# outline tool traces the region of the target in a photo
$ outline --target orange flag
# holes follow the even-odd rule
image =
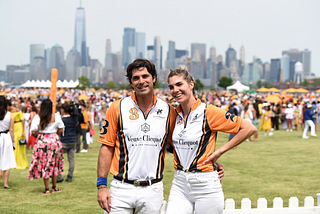
[[[52,100],[53,105],[52,109],[53,113],[55,113],[56,107],[56,98],[57,88],[56,86],[58,74],[58,70],[54,68],[51,71],[51,80],[50,97],[51,102]]]

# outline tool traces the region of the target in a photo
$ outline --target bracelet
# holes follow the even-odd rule
[[[100,186],[102,187],[98,187],[98,189],[108,188],[106,187],[108,186]]]
[[[97,186],[96,184],[97,187],[101,185],[103,185],[107,186],[107,182],[108,184],[107,179],[108,178],[102,177],[98,177],[97,180]]]

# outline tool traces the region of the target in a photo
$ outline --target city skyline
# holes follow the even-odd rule
[[[318,60],[320,53],[320,45],[316,42],[319,36],[319,26],[316,22],[318,16],[316,8],[320,5],[319,1],[261,1],[257,3],[253,1],[228,1],[223,3],[203,2],[199,4],[189,3],[185,4],[181,1],[172,2],[166,1],[156,4],[160,7],[152,7],[152,3],[140,3],[145,9],[143,14],[129,12],[139,8],[139,1],[134,4],[130,2],[123,1],[127,4],[114,3],[111,10],[106,7],[111,6],[109,2],[99,1],[91,2],[82,0],[82,6],[86,11],[86,29],[87,45],[90,49],[90,57],[104,63],[106,39],[111,39],[112,52],[117,52],[121,50],[122,44],[123,29],[129,27],[146,34],[146,46],[153,45],[155,36],[159,36],[163,47],[163,58],[165,60],[169,41],[175,41],[175,49],[188,49],[190,54],[191,43],[206,43],[206,55],[209,56],[209,49],[213,42],[216,49],[216,55],[224,55],[230,44],[236,50],[238,60],[241,46],[245,46],[245,63],[253,62],[253,57],[261,58],[262,62],[269,62],[273,59],[282,57],[282,51],[294,48],[301,50],[308,49],[312,52],[311,63],[311,72],[320,77],[320,64]],[[4,30],[5,36],[0,39],[0,70],[5,70],[7,65],[29,64],[30,58],[30,52],[29,48],[31,44],[43,44],[47,50],[57,44],[63,47],[65,54],[72,49],[74,42],[74,12],[79,6],[79,1],[64,2],[64,8],[57,11],[59,4],[63,1],[57,1],[58,5],[52,5],[47,2],[32,0],[16,5],[5,0],[1,2],[0,28]],[[211,14],[213,21],[206,13],[211,8],[214,13]],[[103,8],[108,12],[108,16],[102,14]],[[34,10],[18,10],[22,7],[29,8]],[[114,9],[118,9],[119,14],[113,13]],[[243,6],[237,9],[238,2]],[[162,22],[158,22],[160,14]],[[204,27],[196,25],[200,22]],[[282,12],[280,17],[277,11]],[[253,24],[258,22],[261,26]],[[247,11],[252,11],[248,16]],[[234,13],[240,10],[240,14]],[[228,12],[228,16],[223,14]],[[270,27],[275,29],[270,31]],[[54,17],[58,18],[53,21]],[[175,12],[168,16],[171,12]]]

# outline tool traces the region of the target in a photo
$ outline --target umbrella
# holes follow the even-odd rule
[[[303,93],[308,93],[309,91],[305,89],[301,88],[300,88],[296,90],[296,92]]]
[[[155,89],[154,92],[155,93],[159,93],[159,89]]]
[[[255,91],[261,92],[265,92],[269,90],[270,89],[264,88],[260,88]]]
[[[118,93],[112,96],[115,98],[118,98],[121,94],[122,93]]]
[[[96,91],[95,88],[91,88],[91,91],[94,92]]]
[[[81,94],[78,98],[78,100],[88,100],[89,98],[87,95],[83,94]]]
[[[62,89],[60,89],[59,92],[61,94],[63,94],[65,91]]]
[[[233,99],[235,99],[239,97],[238,95],[234,95],[230,98]]]
[[[277,103],[281,102],[281,99],[278,97],[274,95],[271,95],[267,97],[266,100],[267,101],[272,103],[276,103],[277,101]]]
[[[226,95],[225,93],[225,96],[230,97],[233,95],[231,93],[227,93]]]
[[[319,93],[320,93],[320,89],[319,89],[317,90],[315,91]]]
[[[279,89],[273,87],[273,88],[268,89],[268,91],[273,92],[279,92]]]
[[[43,96],[49,96],[49,93],[47,92],[42,93]]]
[[[290,88],[283,91],[287,92],[296,92],[296,89],[292,88]]]

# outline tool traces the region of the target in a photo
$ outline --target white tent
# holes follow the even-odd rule
[[[248,90],[251,88],[248,86],[244,85],[238,81],[236,83],[232,85],[227,87],[227,89],[228,91],[233,90],[235,90],[239,92],[243,92],[244,90]]]

